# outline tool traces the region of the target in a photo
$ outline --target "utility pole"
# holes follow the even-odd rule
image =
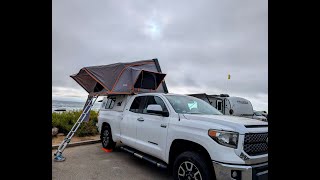
[[[230,80],[231,76],[232,75],[228,74],[227,85],[227,90],[226,94],[228,94],[228,81]]]

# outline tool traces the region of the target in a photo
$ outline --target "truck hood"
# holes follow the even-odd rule
[[[242,134],[243,133],[263,131],[267,131],[267,128],[268,124],[269,123],[258,120],[247,118],[235,116],[223,115],[209,115],[189,114],[183,114],[184,117],[189,120],[193,120],[196,124],[197,121],[207,122],[207,125],[212,128],[224,130],[232,130],[238,132]],[[255,130],[248,128],[253,128],[251,127],[256,127]],[[221,127],[219,128],[216,127]]]
[[[264,120],[268,119],[264,116],[255,116],[257,115],[253,116],[253,119],[260,119]]]

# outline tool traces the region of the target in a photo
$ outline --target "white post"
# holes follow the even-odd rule
[[[228,89],[228,82],[231,78],[231,75],[229,73],[227,79],[227,83],[226,88],[227,86],[226,94],[229,94]]]

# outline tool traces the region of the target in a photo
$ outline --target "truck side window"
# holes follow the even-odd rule
[[[141,96],[137,96],[139,97],[136,97],[131,105],[129,112],[130,111],[136,113],[141,113],[141,109],[139,109],[141,105],[142,102],[143,104],[143,99],[146,97]]]
[[[148,105],[153,104],[157,104],[161,106],[163,110],[164,111],[168,111],[163,101],[160,97],[154,96],[147,96],[148,98],[147,97],[147,102],[144,107],[142,113],[147,114],[147,109]]]
[[[105,107],[106,103],[106,101],[103,101],[102,106],[101,104],[101,109]]]
[[[115,103],[116,99],[115,97],[110,97],[112,98],[108,98],[107,103],[106,101],[105,109],[112,109]]]

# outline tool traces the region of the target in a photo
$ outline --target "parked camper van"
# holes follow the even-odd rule
[[[210,104],[222,113],[226,115],[230,115],[244,117],[260,120],[264,121],[268,121],[267,120],[266,118],[262,119],[261,117],[255,117],[253,107],[250,101],[244,98],[238,97],[231,97],[227,94],[213,95],[208,95],[204,93],[201,94],[192,94],[188,95],[191,96],[196,97],[205,101]]]

